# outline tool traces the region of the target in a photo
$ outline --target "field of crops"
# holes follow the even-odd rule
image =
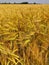
[[[17,4],[0,4],[0,65],[49,65],[49,5],[43,5],[39,4],[41,5],[37,4],[35,5],[31,4],[28,4],[24,5],[23,3],[22,5],[20,4],[15,5]]]

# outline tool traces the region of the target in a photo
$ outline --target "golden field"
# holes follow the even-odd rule
[[[24,4],[26,5],[22,4],[0,4],[0,65],[49,65],[49,5],[45,4],[44,5],[42,4],[38,5],[40,4],[32,5],[34,4]]]

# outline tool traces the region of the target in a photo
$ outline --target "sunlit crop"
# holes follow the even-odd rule
[[[39,5],[25,4],[27,5],[21,4],[23,5],[19,4],[18,5],[10,4],[0,4],[0,65],[49,65],[49,5]]]

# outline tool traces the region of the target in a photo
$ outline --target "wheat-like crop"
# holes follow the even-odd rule
[[[12,4],[0,4],[0,65],[49,65],[49,5],[39,5],[25,4],[27,5],[21,4],[23,5],[19,4],[20,5]]]

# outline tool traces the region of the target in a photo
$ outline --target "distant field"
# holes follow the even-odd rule
[[[49,5],[45,4],[41,4],[39,5],[40,4],[33,5],[35,4],[24,4],[26,5],[22,4],[0,4],[0,65],[49,65]]]

